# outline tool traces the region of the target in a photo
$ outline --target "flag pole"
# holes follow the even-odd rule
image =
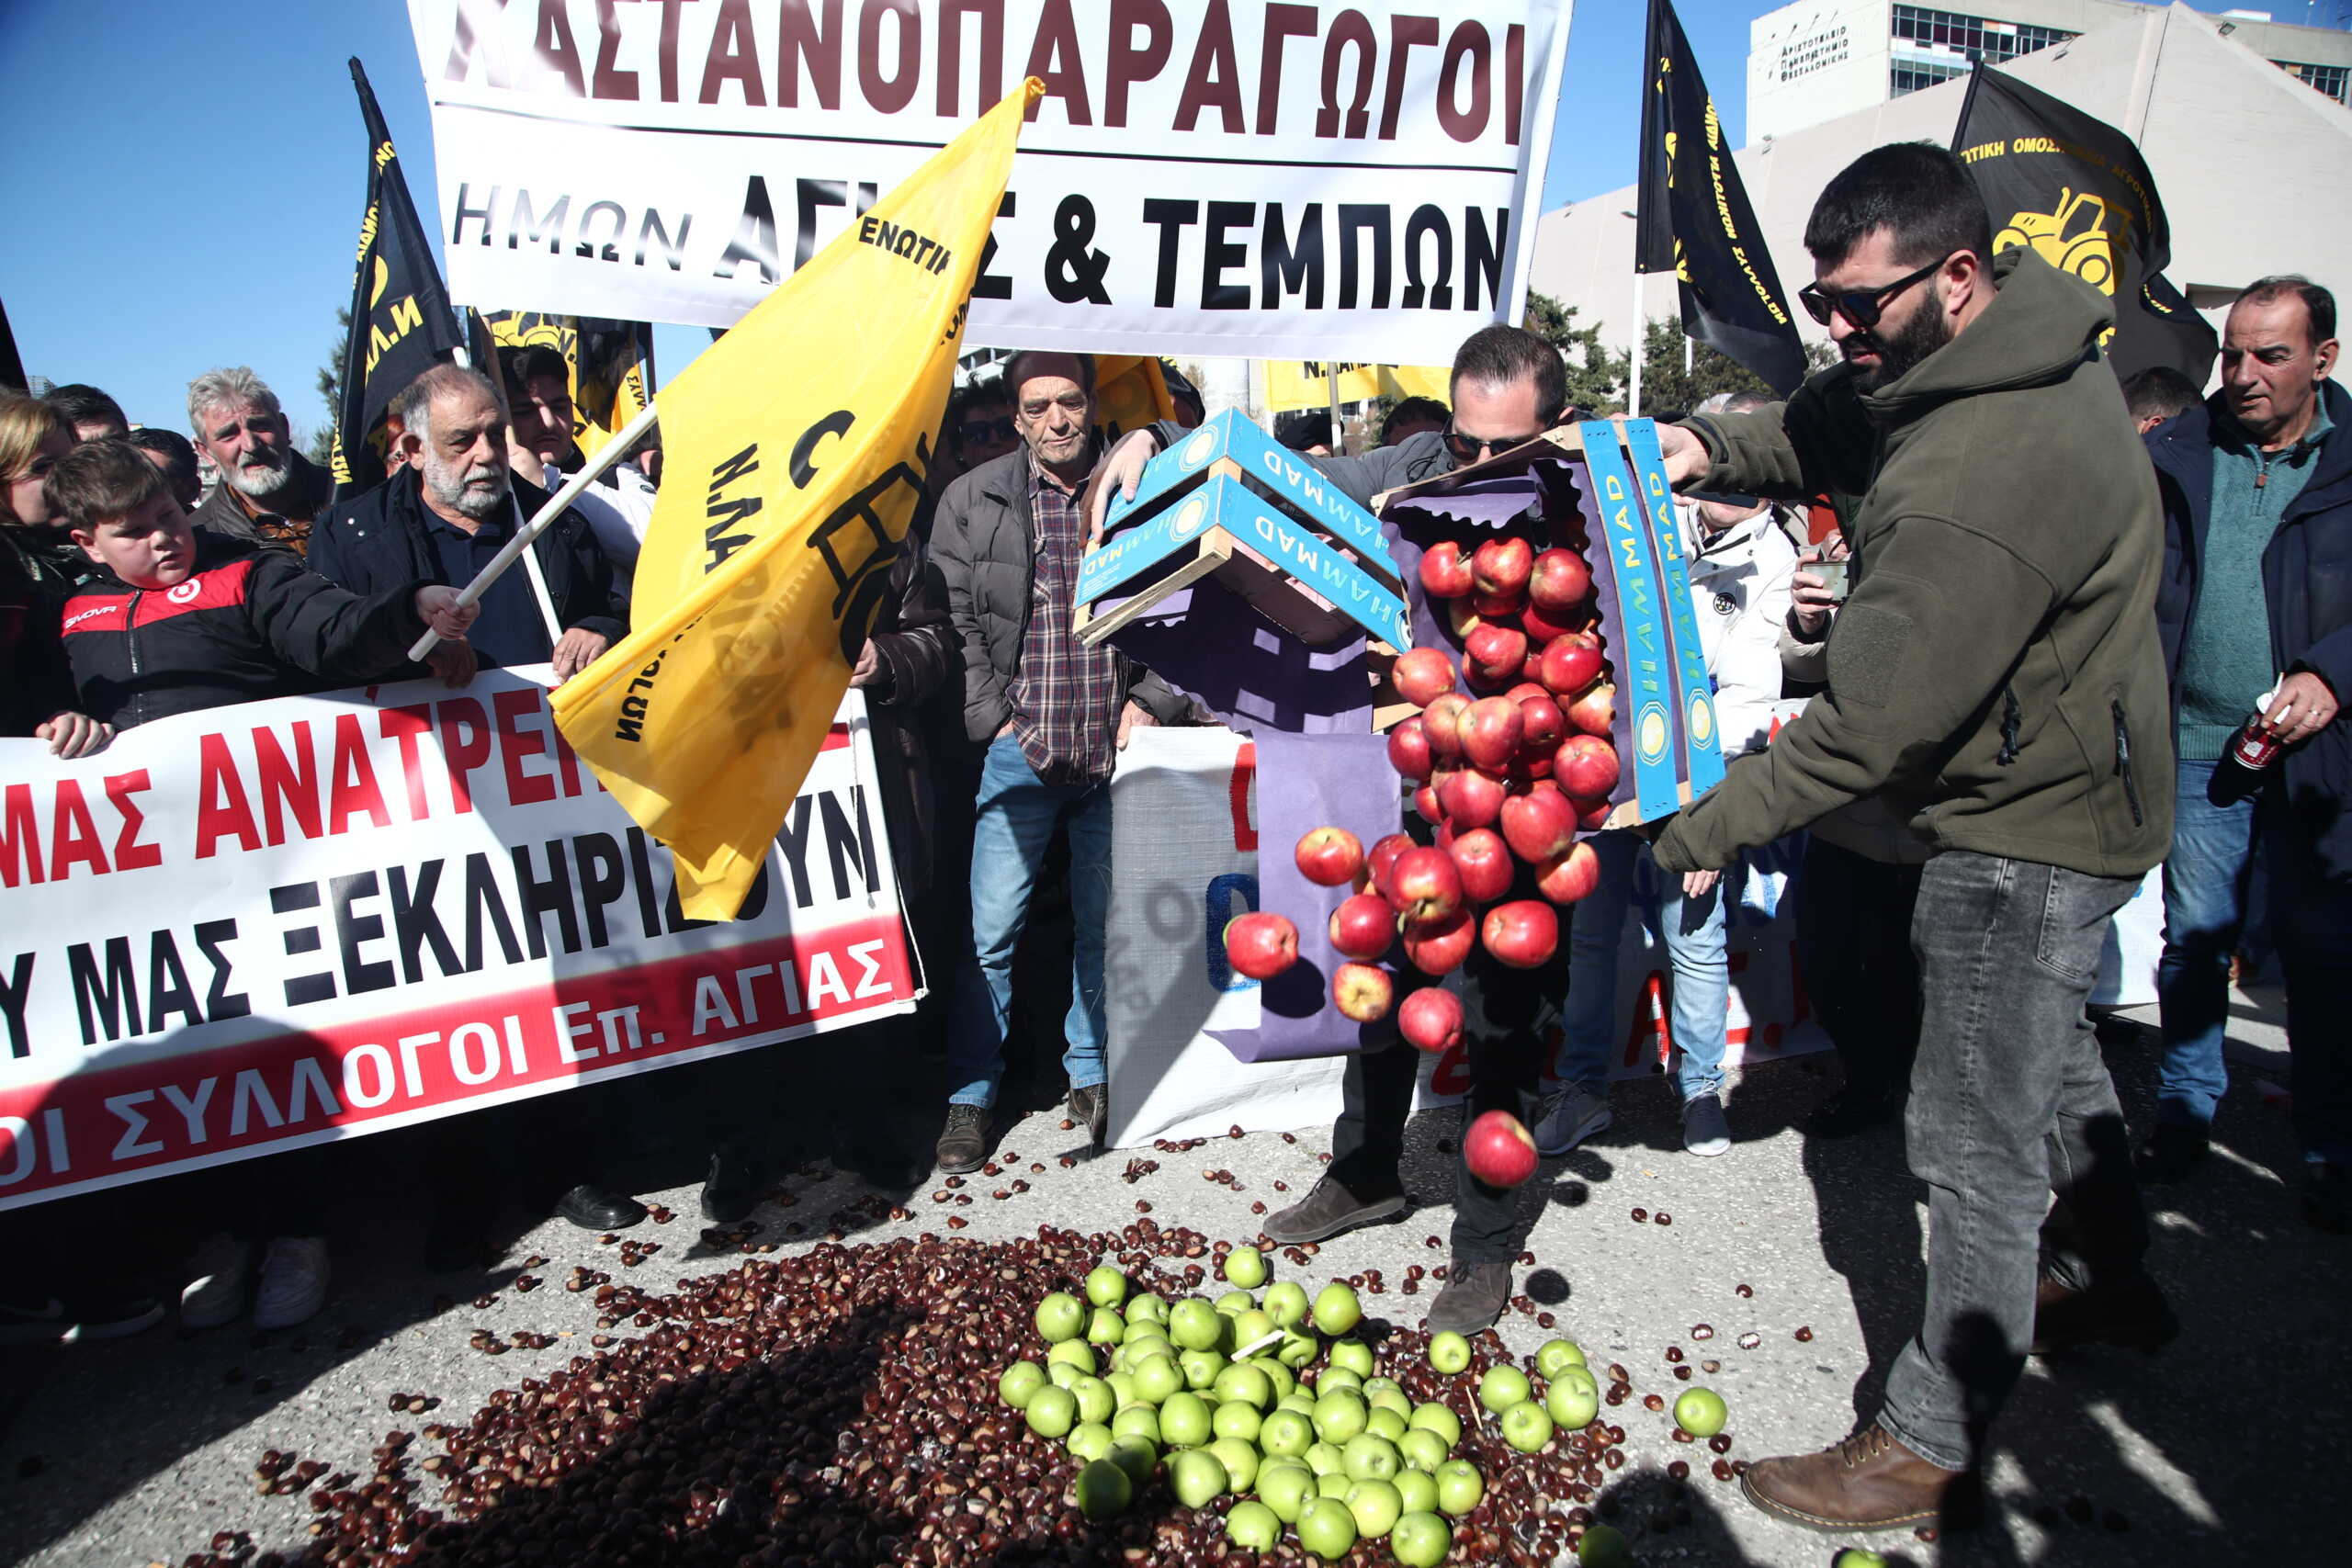
[[[1633,344],[1630,358],[1630,372],[1627,413],[1630,418],[1640,418],[1645,337],[1644,274],[1640,270],[1637,263],[1633,276]]]
[[[506,571],[598,477],[616,464],[657,421],[657,408],[650,403],[591,457],[552,498],[459,592],[457,604],[461,607],[473,605],[494,581]],[[422,660],[441,637],[429,628],[408,650],[411,661]]]
[[[1345,450],[1338,389],[1336,362],[1327,361],[1327,395],[1329,421],[1329,449],[1333,456],[1345,456]]]
[[[551,648],[563,637],[563,628],[542,570],[534,551],[522,557]],[[503,424],[511,432],[513,418],[503,374],[490,377]],[[462,344],[452,350],[454,362],[460,367],[476,369],[468,348]],[[518,501],[510,491],[510,513],[517,525],[522,522]],[[478,323],[481,314],[469,308]]]

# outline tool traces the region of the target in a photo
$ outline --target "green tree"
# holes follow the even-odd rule
[[[330,460],[334,433],[341,412],[343,370],[349,349],[352,319],[347,307],[337,307],[338,337],[330,359],[319,369],[315,384],[325,408],[325,418],[311,435],[305,454],[311,461],[324,468]]]
[[[1734,360],[1703,344],[1685,338],[1679,318],[1652,318],[1645,325],[1642,401],[1645,415],[1687,412],[1713,394],[1751,391],[1772,395],[1772,388]],[[1806,344],[1808,374],[1836,362],[1838,355],[1827,343],[1816,342]],[[1686,342],[1690,356],[1690,369],[1683,368]]]
[[[1598,325],[1578,327],[1575,322],[1577,309],[1532,289],[1527,293],[1521,325],[1560,350],[1567,366],[1567,402],[1573,407],[1593,411],[1622,406],[1630,372],[1629,355],[1611,352],[1602,343]]]

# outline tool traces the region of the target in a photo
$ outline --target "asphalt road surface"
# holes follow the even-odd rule
[[[259,1337],[243,1325],[187,1337],[168,1326],[117,1343],[7,1354],[0,1362],[0,1563],[176,1565],[222,1530],[244,1531],[257,1551],[300,1551],[312,1514],[303,1498],[257,1495],[252,1468],[265,1448],[290,1449],[366,1474],[368,1452],[390,1427],[463,1420],[491,1395],[583,1352],[595,1314],[589,1295],[510,1288],[526,1256],[551,1282],[582,1263],[645,1286],[727,1267],[698,1241],[697,1148],[690,1138],[647,1157],[673,1221],[632,1232],[664,1249],[630,1270],[591,1234],[547,1222],[515,1234],[500,1268],[433,1275],[418,1261],[425,1218],[414,1154],[382,1137],[338,1205],[333,1301],[304,1328]],[[2342,1560],[2335,1495],[2352,1460],[2345,1431],[2352,1243],[2305,1227],[2293,1194],[2299,1157],[2276,1089],[2287,1077],[2267,998],[2242,1003],[2232,1078],[2212,1155],[2188,1185],[2154,1193],[2156,1268],[2186,1328],[2163,1354],[2095,1351],[2030,1367],[1996,1429],[1990,1524],[1930,1542],[1905,1534],[1860,1541],[1912,1564],[2311,1563]],[[1519,1283],[1600,1362],[1624,1362],[1639,1391],[1674,1392],[1666,1348],[1717,1359],[1737,1456],[1758,1457],[1826,1446],[1866,1418],[1919,1310],[1924,1203],[1893,1127],[1842,1143],[1808,1143],[1792,1125],[1836,1081],[1825,1058],[1758,1067],[1729,1097],[1736,1147],[1720,1160],[1684,1155],[1662,1082],[1618,1085],[1615,1126],[1531,1181],[1522,1199],[1536,1265]],[[1328,1129],[1218,1141],[1188,1154],[1152,1153],[1162,1168],[1130,1186],[1126,1153],[1060,1168],[1074,1137],[1038,1110],[1001,1140],[1048,1166],[1024,1194],[964,1207],[970,1239],[1126,1224],[1142,1196],[1162,1222],[1240,1239],[1258,1230],[1250,1204],[1290,1202],[1316,1179]],[[1640,1562],[1826,1565],[1838,1542],[1770,1520],[1699,1467],[1681,1524],[1661,1517],[1664,1466],[1700,1451],[1668,1441],[1669,1420],[1631,1403],[1609,1416],[1629,1428],[1632,1462],[1610,1478]],[[1328,1243],[1306,1270],[1276,1261],[1277,1278],[1322,1279],[1442,1261],[1453,1111],[1416,1121],[1408,1179],[1419,1208],[1404,1220]],[[791,1206],[763,1205],[758,1240],[796,1249],[839,1223],[854,1241],[937,1228],[936,1177],[901,1191],[910,1220],[839,1216],[865,1189],[827,1166],[807,1163],[783,1180]],[[2154,1048],[2139,1039],[2112,1044],[2109,1057],[2136,1127],[2152,1112]],[[469,1347],[479,1327],[552,1335],[551,1347],[490,1357]],[[1392,1289],[1366,1310],[1409,1322],[1427,1303]],[[1501,1330],[1524,1353],[1546,1337],[1532,1317],[1507,1314]],[[387,1415],[392,1392],[437,1398],[433,1415]],[[909,1108],[910,1139],[936,1125]]]

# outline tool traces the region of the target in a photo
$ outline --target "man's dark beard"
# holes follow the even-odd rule
[[[1870,345],[1877,351],[1881,362],[1876,367],[1858,370],[1854,384],[1860,392],[1873,393],[1895,381],[1952,339],[1947,319],[1939,300],[1931,293],[1905,323],[1890,335],[1866,334]]]

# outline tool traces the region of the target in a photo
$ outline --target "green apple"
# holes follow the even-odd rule
[[[1109,1426],[1114,1438],[1137,1437],[1149,1440],[1156,1448],[1161,1436],[1158,1411],[1148,1404],[1136,1404],[1114,1413]]]
[[[1335,1473],[1345,1474],[1341,1450],[1329,1442],[1317,1441],[1310,1445],[1302,1458],[1309,1469],[1318,1477]]]
[[[1433,1477],[1425,1471],[1415,1468],[1407,1468],[1399,1471],[1389,1482],[1398,1492],[1402,1512],[1407,1514],[1435,1511],[1436,1506],[1436,1488]]]
[[[1394,1527],[1402,1512],[1401,1496],[1394,1485],[1383,1479],[1360,1480],[1351,1489],[1345,1500],[1356,1522],[1360,1536],[1377,1539],[1385,1536]]]
[[[1317,1479],[1313,1472],[1295,1461],[1270,1461],[1259,1470],[1256,1485],[1257,1496],[1286,1525],[1295,1524],[1305,1504],[1317,1491]]]
[[[1389,1549],[1398,1562],[1406,1568],[1436,1568],[1451,1551],[1452,1533],[1444,1520],[1428,1509],[1409,1510],[1399,1518],[1389,1538]]]
[[[1277,1404],[1277,1408],[1295,1410],[1311,1419],[1316,1400],[1316,1396],[1311,1389],[1295,1388],[1292,1393],[1283,1396]]]
[[[1580,1430],[1597,1417],[1600,1405],[1600,1394],[1594,1379],[1580,1367],[1566,1367],[1554,1376],[1546,1390],[1544,1405],[1560,1427],[1566,1430]]]
[[[1352,1393],[1339,1391],[1320,1395],[1316,1404],[1314,1421],[1317,1434],[1326,1442],[1343,1444],[1365,1431],[1368,1416],[1366,1407]]]
[[[1362,1399],[1362,1377],[1350,1368],[1326,1365],[1318,1373],[1315,1387],[1318,1395],[1344,1390]]]
[[[1097,1307],[1116,1307],[1127,1298],[1130,1285],[1124,1272],[1115,1267],[1106,1264],[1093,1269],[1083,1280],[1086,1298]]]
[[[1600,1522],[1588,1527],[1577,1550],[1577,1562],[1584,1568],[1633,1568],[1635,1560],[1626,1537],[1614,1527]]]
[[[1363,1392],[1367,1404],[1374,1410],[1390,1410],[1408,1422],[1413,1408],[1410,1399],[1397,1387],[1385,1379],[1374,1379],[1367,1382]],[[1382,1387],[1374,1387],[1375,1383],[1387,1384]]]
[[[1692,1387],[1683,1392],[1674,1403],[1673,1413],[1677,1425],[1695,1438],[1704,1439],[1715,1436],[1724,1429],[1727,1419],[1726,1404],[1720,1395],[1707,1387]]]
[[[1466,1515],[1476,1508],[1484,1493],[1483,1476],[1475,1465],[1464,1460],[1450,1460],[1439,1467],[1433,1478],[1437,1487],[1439,1506],[1446,1514],[1458,1518]]]
[[[1353,1478],[1349,1476],[1342,1470],[1317,1476],[1317,1491],[1320,1495],[1344,1501],[1347,1495],[1357,1483]]]
[[[1136,1293],[1124,1307],[1124,1312],[1130,1324],[1149,1323],[1165,1325],[1168,1315],[1168,1303],[1165,1298],[1148,1292]]]
[[[1223,1465],[1213,1453],[1198,1449],[1176,1452],[1168,1461],[1170,1488],[1180,1502],[1192,1508],[1203,1507],[1228,1489],[1228,1478]]]
[[[1176,1303],[1170,1310],[1168,1325],[1170,1338],[1182,1348],[1204,1350],[1216,1348],[1224,1328],[1214,1307],[1198,1297],[1189,1297]]]
[[[1272,1357],[1261,1354],[1250,1359],[1249,1364],[1255,1366],[1266,1375],[1273,1391],[1277,1403],[1296,1390],[1296,1381],[1290,1369]]]
[[[1238,1401],[1218,1404],[1212,1413],[1212,1431],[1216,1438],[1231,1438],[1254,1444],[1261,1437],[1263,1417],[1254,1405]]]
[[[1472,1359],[1471,1347],[1465,1337],[1454,1331],[1442,1331],[1431,1337],[1428,1346],[1428,1360],[1432,1369],[1442,1374],[1456,1375],[1467,1369]]]
[[[1525,1373],[1516,1367],[1505,1363],[1491,1368],[1480,1381],[1478,1391],[1479,1404],[1487,1411],[1498,1414],[1529,1401],[1532,1388]]]
[[[1261,1412],[1271,1407],[1275,1401],[1272,1382],[1262,1371],[1247,1363],[1229,1363],[1218,1371],[1213,1382],[1216,1397],[1221,1402],[1238,1402]]]
[[[1309,1302],[1304,1288],[1296,1282],[1285,1280],[1277,1282],[1267,1288],[1261,1305],[1279,1327],[1295,1328],[1306,1319],[1309,1307]]]
[[[1555,1423],[1544,1406],[1532,1401],[1525,1401],[1502,1413],[1500,1423],[1505,1440],[1519,1452],[1531,1454],[1540,1451],[1551,1441],[1555,1434]]]
[[[1239,1246],[1228,1254],[1222,1267],[1223,1277],[1231,1284],[1248,1290],[1255,1290],[1265,1283],[1268,1271],[1263,1256],[1254,1246]]]
[[[1212,1415],[1207,1404],[1194,1393],[1178,1393],[1170,1396],[1159,1408],[1159,1419],[1161,1440],[1170,1449],[1194,1448],[1207,1442],[1212,1435]]]
[[[1462,1429],[1460,1418],[1450,1406],[1432,1402],[1417,1405],[1408,1420],[1408,1430],[1417,1428],[1432,1431],[1442,1438],[1449,1450],[1461,1440]]]
[[[1106,1423],[1117,1407],[1116,1396],[1110,1384],[1099,1378],[1088,1377],[1081,1380],[1069,1390],[1077,1400],[1079,1416],[1081,1422]]]
[[[1538,1348],[1535,1359],[1538,1372],[1547,1380],[1556,1377],[1563,1367],[1583,1367],[1586,1363],[1585,1354],[1574,1341],[1555,1338],[1547,1341]]]
[[[1284,1338],[1276,1349],[1276,1358],[1285,1365],[1295,1370],[1302,1370],[1313,1362],[1320,1353],[1319,1343],[1310,1336],[1286,1332]]]
[[[1186,1350],[1180,1354],[1178,1361],[1188,1388],[1196,1392],[1211,1389],[1227,1364],[1225,1358],[1215,1350]]]
[[[1133,1485],[1139,1487],[1148,1483],[1158,1464],[1159,1455],[1157,1443],[1149,1434],[1116,1434],[1114,1429],[1114,1437],[1106,1457],[1126,1472]]]
[[[1125,1326],[1119,1312],[1108,1307],[1097,1307],[1090,1315],[1084,1337],[1090,1342],[1100,1345],[1118,1345],[1125,1339]]]
[[[1369,1409],[1367,1419],[1367,1432],[1394,1443],[1408,1429],[1406,1416],[1390,1407],[1383,1405]]]
[[[1374,1374],[1363,1377],[1362,1390],[1368,1402],[1376,1404],[1380,1402],[1375,1396],[1385,1394],[1403,1396],[1403,1387],[1396,1380],[1384,1375]]]
[[[1083,1461],[1091,1461],[1107,1456],[1114,1436],[1107,1427],[1099,1422],[1086,1421],[1072,1428],[1065,1441],[1065,1450]]]
[[[1132,1375],[1138,1397],[1148,1404],[1159,1404],[1185,1386],[1183,1375],[1177,1362],[1170,1357],[1153,1357],[1140,1362]]]
[[[1052,1386],[1066,1389],[1073,1388],[1078,1382],[1091,1374],[1072,1359],[1065,1357],[1050,1359],[1046,1371]]]
[[[1251,1292],[1237,1289],[1221,1293],[1214,1303],[1215,1310],[1221,1314],[1230,1317],[1257,1307],[1256,1298]]]
[[[1094,1348],[1081,1338],[1066,1338],[1054,1344],[1049,1350],[1047,1359],[1049,1367],[1057,1363],[1066,1363],[1078,1367],[1083,1374],[1091,1377],[1099,1374],[1099,1359]]]
[[[1261,1308],[1254,1307],[1234,1315],[1234,1334],[1237,1346],[1251,1346],[1279,1332],[1271,1316]]]
[[[1080,1472],[1074,1490],[1080,1511],[1088,1519],[1108,1519],[1124,1512],[1132,1500],[1134,1485],[1127,1472],[1109,1459],[1098,1457],[1091,1460]]]
[[[1351,1477],[1358,1480],[1385,1480],[1393,1476],[1403,1464],[1394,1443],[1367,1432],[1347,1442],[1342,1450],[1343,1466]]]
[[[1397,1440],[1399,1455],[1408,1467],[1431,1474],[1450,1455],[1450,1447],[1438,1432],[1425,1427],[1410,1427]]]
[[[1025,1420],[1032,1430],[1043,1437],[1057,1439],[1066,1436],[1076,1423],[1078,1411],[1076,1397],[1065,1389],[1048,1387],[1036,1391],[1024,1408]]]
[[[1104,1375],[1103,1380],[1112,1389],[1115,1402],[1114,1408],[1126,1408],[1142,1403],[1136,1392],[1132,1374],[1125,1371],[1114,1371]]]
[[[1048,1294],[1040,1301],[1035,1312],[1035,1325],[1041,1337],[1051,1345],[1076,1338],[1082,1332],[1086,1320],[1086,1307],[1078,1298],[1067,1292],[1057,1292]]]
[[[1124,1366],[1157,1355],[1173,1356],[1177,1349],[1159,1325],[1128,1323],[1118,1348],[1118,1359]]]
[[[1261,1502],[1244,1501],[1234,1507],[1226,1517],[1226,1537],[1234,1547],[1255,1551],[1272,1551],[1283,1534],[1283,1522],[1273,1509]]]
[[[1847,1548],[1840,1551],[1833,1560],[1831,1568],[1887,1568],[1887,1559],[1873,1551],[1859,1548]]]
[[[1016,1409],[1024,1408],[1035,1393],[1048,1384],[1046,1370],[1033,1361],[1022,1359],[1014,1362],[1001,1374],[998,1386],[1000,1396],[1007,1404]]]
[[[1218,1437],[1206,1447],[1205,1451],[1216,1456],[1227,1472],[1230,1488],[1237,1493],[1248,1492],[1254,1483],[1261,1461],[1256,1449],[1247,1441],[1236,1437]]]
[[[1375,1363],[1370,1347],[1360,1340],[1341,1339],[1330,1346],[1329,1359],[1331,1366],[1351,1371],[1361,1380],[1374,1376]],[[1318,1324],[1322,1322],[1322,1315],[1318,1311],[1317,1317]],[[1351,1292],[1350,1300],[1355,1299]]]
[[[1320,1496],[1304,1506],[1295,1527],[1301,1546],[1308,1552],[1328,1562],[1344,1558],[1356,1544],[1358,1530],[1354,1516],[1342,1501]]]
[[[1314,1299],[1313,1316],[1316,1328],[1326,1336],[1344,1335],[1355,1327],[1362,1318],[1362,1310],[1356,1292],[1345,1283],[1334,1282],[1324,1287]]]
[[[1262,1451],[1270,1457],[1294,1458],[1304,1454],[1316,1439],[1311,1419],[1294,1409],[1278,1408],[1262,1419],[1257,1439]]]

